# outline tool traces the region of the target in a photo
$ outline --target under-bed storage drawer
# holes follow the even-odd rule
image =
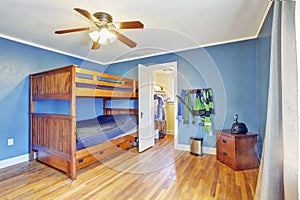
[[[118,138],[89,148],[78,151],[77,150],[76,156],[77,160],[76,164],[76,168],[79,169],[84,167],[90,164],[101,160],[108,157],[121,151],[132,147],[135,139],[135,134],[133,135],[126,135],[128,136]]]
[[[53,166],[53,167],[65,172],[68,173],[70,172],[70,163],[65,160],[59,157],[55,156],[51,154],[49,154],[43,151],[37,151],[37,159],[42,162],[48,165]]]

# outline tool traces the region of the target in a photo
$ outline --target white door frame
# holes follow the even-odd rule
[[[178,107],[178,98],[176,98],[176,94],[178,94],[177,79],[177,63],[176,61],[174,62],[164,63],[152,65],[148,66],[150,70],[153,74],[155,70],[167,68],[173,68],[174,70],[174,92],[173,90],[174,96],[174,147],[175,149],[179,149],[178,138],[178,123],[177,119]]]
[[[139,127],[138,125],[139,133],[138,137],[139,139],[139,152],[142,152],[154,146],[155,142],[154,125],[154,110],[152,109],[154,104],[153,99],[153,74],[149,67],[145,66],[146,65],[139,64],[138,67],[138,73],[139,99],[138,103],[139,105]]]

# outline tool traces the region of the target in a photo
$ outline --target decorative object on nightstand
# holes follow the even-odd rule
[[[257,148],[257,134],[253,133],[241,134],[231,134],[231,130],[230,129],[226,130],[216,130],[217,150],[217,160],[225,164],[234,170],[238,171],[240,170],[253,169],[258,167]]]
[[[234,116],[235,120],[233,121],[235,121],[232,126],[231,131],[232,134],[245,134],[249,131],[248,130],[246,126],[246,124],[239,122],[238,121],[238,114],[235,114]]]

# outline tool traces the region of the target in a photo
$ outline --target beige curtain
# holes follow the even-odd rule
[[[277,200],[285,199],[289,200],[298,199],[298,124],[297,77],[296,47],[295,30],[295,1],[284,0],[286,1],[274,1],[274,7],[272,27],[271,50],[269,90],[268,103],[268,108],[265,137],[264,142],[263,152],[257,186],[255,199],[272,200]]]

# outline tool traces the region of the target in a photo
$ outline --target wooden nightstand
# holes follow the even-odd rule
[[[234,170],[243,170],[256,168],[258,167],[257,148],[257,134],[252,133],[242,134],[231,134],[231,130],[216,130],[217,148],[217,160],[225,164]]]

